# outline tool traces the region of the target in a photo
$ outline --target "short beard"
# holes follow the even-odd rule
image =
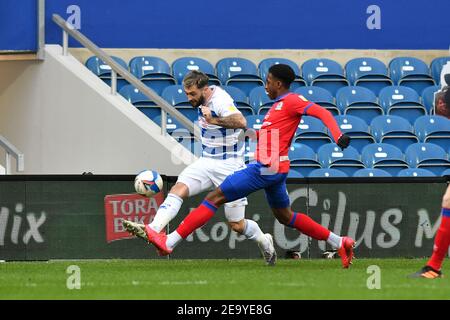
[[[205,100],[204,96],[202,95],[198,101],[195,105],[191,105],[194,107],[192,108],[198,108],[202,105],[204,104]]]

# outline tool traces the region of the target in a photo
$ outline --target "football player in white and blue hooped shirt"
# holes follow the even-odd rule
[[[199,123],[202,133],[202,157],[184,169],[178,178],[177,182],[171,189],[168,195],[151,223],[146,226],[128,221],[124,221],[125,228],[130,232],[148,241],[145,228],[150,228],[158,233],[177,215],[183,202],[183,199],[217,187],[224,181],[226,177],[237,171],[245,168],[244,159],[244,142],[239,140],[239,136],[246,127],[246,121],[241,112],[237,109],[233,100],[229,94],[218,86],[208,86],[209,77],[200,71],[191,71],[183,80],[183,86],[189,101],[194,108],[198,108],[199,114]],[[245,218],[245,207],[247,203],[246,197],[225,204],[224,212],[229,224],[233,230],[249,239],[256,241],[268,265],[274,265],[276,261],[276,252],[274,248],[272,235],[268,233],[264,234],[256,222]],[[183,238],[175,232],[171,236],[171,246],[175,247]]]

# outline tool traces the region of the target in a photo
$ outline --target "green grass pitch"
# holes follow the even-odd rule
[[[261,260],[88,260],[33,262],[8,262],[0,263],[0,299],[168,299],[172,300],[249,299],[276,300],[327,299],[450,299],[450,277],[432,280],[424,279],[409,279],[407,275],[418,270],[425,263],[425,259],[359,259],[347,270],[341,268],[340,260],[290,260],[280,259],[275,267],[265,266]],[[67,289],[67,278],[75,274],[67,272],[70,265],[79,266],[81,289]],[[367,282],[375,284],[368,266],[378,266],[380,271],[380,289],[368,289]]]

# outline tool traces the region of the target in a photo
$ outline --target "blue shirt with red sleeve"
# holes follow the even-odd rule
[[[320,119],[329,129],[335,141],[337,142],[342,133],[336,121],[331,113],[326,109],[314,103],[309,101],[301,95],[291,93],[287,93],[277,98],[265,117],[261,128],[258,133],[258,141],[255,159],[259,162],[270,167],[278,173],[288,173],[290,166],[288,155],[290,146],[302,116],[304,115],[313,116]]]

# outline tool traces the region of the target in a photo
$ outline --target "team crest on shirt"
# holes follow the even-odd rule
[[[283,102],[279,102],[275,108],[276,111],[282,110]]]

